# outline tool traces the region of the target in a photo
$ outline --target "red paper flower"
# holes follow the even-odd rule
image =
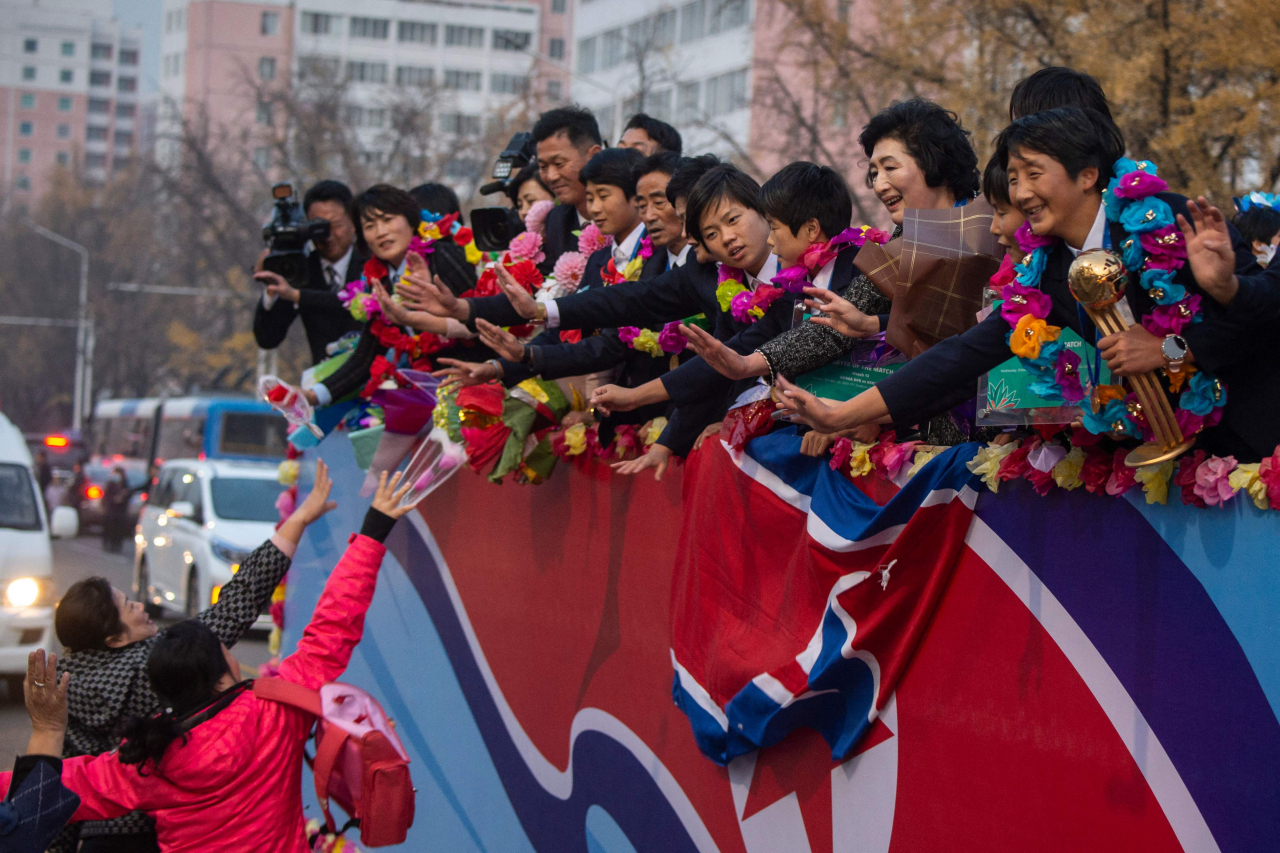
[[[1173,484],[1181,487],[1183,503],[1203,508],[1207,505],[1203,498],[1195,493],[1196,477],[1196,471],[1206,458],[1206,452],[1202,450],[1196,450],[1192,456],[1185,456],[1180,459],[1178,468],[1173,477]]]
[[[1112,456],[1096,448],[1090,448],[1086,453],[1086,458],[1081,471],[1080,477],[1087,491],[1093,494],[1103,494],[1106,490],[1107,484],[1112,472]]]

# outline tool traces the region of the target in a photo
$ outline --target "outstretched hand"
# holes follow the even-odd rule
[[[439,358],[436,362],[447,366],[443,368],[433,371],[431,375],[442,380],[441,387],[457,384],[465,387],[481,384],[495,380],[499,378],[497,369],[493,365],[486,362],[468,362],[446,358]]]
[[[374,281],[373,286],[373,293],[378,302],[383,314],[396,325],[408,325],[408,316],[410,312],[401,304],[395,301],[380,281]]]
[[[417,501],[401,506],[401,502],[411,489],[412,484],[408,482],[401,483],[403,472],[398,471],[388,477],[387,471],[381,471],[376,492],[372,502],[372,508],[394,519],[398,519],[413,509]]]
[[[61,756],[67,723],[67,697],[70,674],[65,672],[60,679],[56,669],[57,655],[50,653],[47,657],[43,648],[29,653],[27,674],[23,683],[25,705],[32,724],[32,734],[28,743],[27,754]]]
[[[1227,305],[1234,299],[1238,288],[1238,280],[1235,274],[1235,255],[1226,221],[1221,212],[1201,195],[1196,201],[1188,200],[1191,225],[1181,213],[1177,217],[1177,223],[1185,239],[1188,261],[1196,281],[1207,294],[1220,304]]]
[[[851,303],[832,291],[820,288],[806,287],[803,292],[808,297],[803,302],[811,311],[818,312],[810,317],[811,322],[831,328],[847,337],[860,339],[879,333],[879,321],[877,317],[865,314]]]
[[[749,358],[737,353],[705,330],[695,325],[681,324],[680,330],[696,353],[719,373],[733,380],[743,379],[761,373],[754,373]]]
[[[461,308],[467,304],[459,300],[439,276],[432,276],[426,262],[418,255],[410,253],[408,257],[406,273],[397,286],[403,305],[408,309],[425,311],[439,317],[452,317],[463,320]]]
[[[478,318],[475,323],[482,342],[491,349],[510,361],[519,362],[524,358],[526,346],[508,331],[482,318]]]
[[[323,460],[317,460],[316,467],[315,481],[312,490],[298,507],[293,514],[305,525],[309,525],[331,510],[337,507],[337,502],[328,500],[332,487],[332,480],[330,476],[328,467]]]
[[[777,408],[793,418],[823,432],[835,432],[842,428],[835,411],[835,407],[795,385],[780,374],[774,382],[781,391],[781,397]]]
[[[501,263],[496,263],[494,267],[499,284],[515,311],[524,319],[531,320],[536,317],[537,302],[534,298],[514,277]]]
[[[612,463],[611,467],[615,472],[625,475],[634,475],[650,469],[654,470],[654,480],[660,481],[668,467],[672,453],[670,449],[660,444],[653,444],[646,454],[635,459],[622,462]]]
[[[590,405],[602,415],[608,415],[613,412],[630,411],[639,405],[632,399],[635,395],[634,390],[625,388],[612,384],[608,384],[597,387],[592,394]]]

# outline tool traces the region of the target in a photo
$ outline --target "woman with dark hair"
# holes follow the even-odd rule
[[[555,197],[543,182],[536,161],[528,164],[519,171],[515,177],[507,186],[506,193],[522,221],[534,204],[539,201],[554,201]]]
[[[68,701],[70,711],[63,755],[67,757],[104,754],[119,746],[119,727],[130,717],[155,715],[163,706],[145,675],[145,667],[159,632],[140,601],[133,601],[102,577],[92,577],[73,584],[59,602],[55,616],[55,631],[66,652],[58,668],[72,677]],[[222,588],[218,602],[195,618],[226,646],[231,648],[253,624],[290,566],[292,556],[307,526],[334,506],[328,500],[331,484],[324,462],[318,462],[314,489],[271,538],[248,556],[230,582]],[[111,821],[80,824],[81,851],[156,851],[154,824],[144,815],[136,813]],[[60,836],[56,849],[75,849],[74,827],[67,836]]]
[[[429,182],[414,187],[408,191],[418,204],[422,210],[428,211],[438,216],[447,216],[451,214],[457,214],[459,222],[465,225],[465,221],[459,200],[455,192],[449,186],[439,183]]]
[[[240,678],[240,666],[205,621],[187,620],[166,630],[154,641],[146,666],[149,683],[161,701],[161,712],[130,721],[118,752],[62,761],[62,783],[82,800],[71,820],[106,819],[139,809],[155,818],[160,850],[207,851],[256,850],[304,853],[310,849],[305,833],[301,797],[301,778],[304,749],[315,716],[294,707],[257,697]],[[281,662],[278,677],[314,690],[342,675],[362,634],[365,614],[371,602],[385,548],[383,542],[398,518],[413,508],[400,505],[410,486],[384,473],[359,535],[354,537],[329,578],[295,652]],[[59,718],[61,685],[48,670],[33,681],[28,702],[34,732],[27,752],[56,753],[66,727],[65,717]],[[0,775],[0,786],[8,788],[8,773]],[[28,669],[40,675],[40,660]]]
[[[396,326],[408,326],[446,338],[474,338],[462,324],[405,308],[391,298],[401,280],[439,285],[456,294],[473,289],[476,281],[474,266],[467,262],[465,250],[446,236],[426,244],[418,234],[422,206],[409,192],[381,183],[364,191],[353,201],[353,213],[357,224],[356,245],[374,256],[365,266],[364,290],[351,300],[352,309],[367,317],[366,294],[376,297],[380,311],[396,325],[389,324],[376,317],[367,322],[349,359],[322,382],[303,392],[313,406],[326,406],[356,393],[367,384],[375,357],[388,351],[391,338],[403,338]]]

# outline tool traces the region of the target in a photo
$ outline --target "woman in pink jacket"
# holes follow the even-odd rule
[[[154,817],[161,851],[308,851],[301,802],[303,748],[315,717],[293,707],[259,699],[241,683],[239,665],[205,624],[189,619],[168,629],[150,654],[146,669],[155,692],[167,706],[159,716],[133,722],[125,731],[125,741],[115,753],[66,759],[61,762],[62,783],[82,800],[71,821],[103,820],[138,809]],[[388,480],[384,473],[360,534],[351,536],[348,548],[332,572],[296,651],[281,663],[278,676],[315,690],[342,675],[360,638],[385,548],[382,543],[397,519],[412,508],[398,506],[410,485],[398,488],[399,473]],[[33,654],[26,687],[33,732],[27,753],[58,757],[66,723],[66,675],[58,682],[52,655],[46,664],[42,652]],[[7,790],[10,774],[0,774],[0,789]]]

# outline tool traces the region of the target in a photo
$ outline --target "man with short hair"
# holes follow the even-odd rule
[[[346,283],[360,279],[367,254],[355,248],[355,225],[350,214],[352,192],[344,183],[326,179],[311,187],[304,196],[303,209],[308,219],[321,218],[330,222],[330,235],[326,240],[313,244],[314,251],[306,258],[307,282],[303,288],[295,288],[279,275],[261,269],[265,250],[259,259],[254,278],[265,285],[263,296],[255,311],[253,330],[258,347],[273,350],[283,342],[294,319],[300,315],[314,364],[327,358],[326,346],[349,332],[358,331],[361,327],[339,300],[339,294]]]
[[[575,105],[548,110],[541,115],[532,130],[539,173],[543,182],[554,195],[557,203],[546,218],[543,248],[546,260],[539,266],[546,272],[550,271],[559,257],[566,251],[577,251],[577,237],[574,232],[580,231],[589,221],[586,203],[586,188],[578,175],[594,155],[602,150],[602,140],[596,119],[590,111]]]
[[[627,148],[635,148],[647,157],[662,152],[670,152],[678,155],[682,153],[682,137],[674,127],[667,123],[643,113],[637,113],[628,120],[623,133],[618,142],[618,147]]]

